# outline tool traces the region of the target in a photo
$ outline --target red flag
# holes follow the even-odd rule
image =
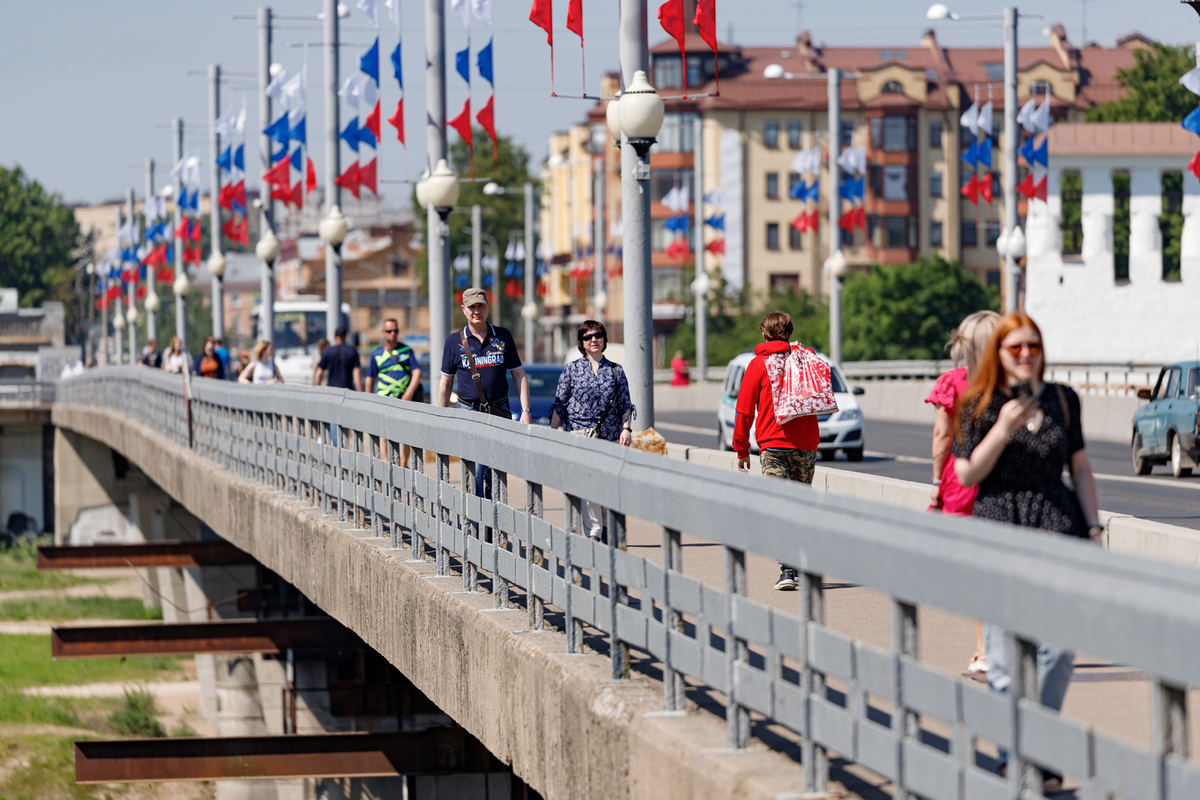
[[[400,98],[395,112],[392,116],[388,118],[387,122],[397,129],[397,136],[401,144],[405,144],[404,124],[403,115],[403,98]]]
[[[290,186],[290,159],[285,158],[265,173],[262,177],[263,182],[271,186]]]
[[[569,0],[567,19],[566,25],[567,29],[580,37],[582,47],[583,41],[582,4],[582,0]]]
[[[244,210],[247,207],[246,198],[245,182],[244,179],[232,186],[231,197],[233,200],[241,205]]]
[[[183,240],[187,240],[189,233],[189,220],[186,218],[182,218],[179,224],[173,232],[173,238]]]
[[[658,18],[663,29],[673,38],[677,41],[683,62],[683,76],[684,94],[686,98],[687,72],[685,45],[685,17],[683,0],[666,0],[658,11]]]
[[[716,34],[715,5],[715,0],[697,0],[696,11],[692,22],[697,27],[702,38],[716,54],[718,49]]]
[[[866,220],[865,207],[860,206],[852,212],[854,226],[866,230]]]
[[[705,246],[705,250],[715,255],[725,255],[725,241],[723,237],[719,239],[714,239]]]
[[[224,236],[232,240],[236,239],[235,224],[234,218],[230,217],[221,225],[221,231]]]
[[[1029,199],[1033,198],[1034,188],[1034,179],[1031,171],[1022,182],[1017,186],[1016,191],[1021,195]]]
[[[1196,152],[1198,153],[1192,158],[1187,167],[1188,170],[1200,178],[1200,152]]]
[[[191,221],[189,239],[194,242],[200,242],[202,233],[201,228],[201,224],[200,219],[196,218]]]
[[[979,184],[976,176],[972,175],[968,183],[960,189],[960,193],[974,204],[978,205],[978,200]]]
[[[790,222],[790,226],[799,232],[804,232],[807,230],[808,220],[807,212],[801,212]]]
[[[359,181],[361,186],[369,189],[374,194],[378,197],[376,174],[376,160],[372,159],[371,161],[360,166],[359,171]]]
[[[174,271],[173,267],[164,265],[157,270],[156,275],[156,281],[159,283],[174,283]]]
[[[359,165],[356,161],[348,167],[342,175],[335,179],[335,184],[349,190],[355,198],[359,198],[360,194],[359,189],[360,185],[359,178]]]
[[[991,204],[993,200],[993,183],[991,173],[987,173],[979,183],[979,191],[980,195],[986,203]]]
[[[244,217],[243,218],[240,223],[236,224],[234,228],[235,232],[235,241],[240,242],[243,246],[248,246],[248,219]]]
[[[1035,183],[1033,197],[1041,200],[1046,203],[1047,199],[1047,176],[1044,176]]]
[[[303,181],[298,180],[292,188],[290,202],[294,207],[298,209],[302,207],[304,202]]]
[[[232,204],[233,188],[231,184],[226,184],[219,189],[218,200],[220,206],[228,210],[232,210]]]
[[[495,165],[497,154],[497,144],[494,123],[494,93],[476,116],[476,119],[487,133],[493,144],[493,159]]]
[[[290,188],[280,187],[276,187],[271,189],[270,195],[271,199],[278,200],[287,204],[291,204],[292,197]]]
[[[147,287],[142,283],[135,291],[135,298],[140,299],[144,298],[147,294]]]
[[[819,213],[816,209],[810,212],[809,219],[809,228],[812,230],[818,230],[819,226]]]
[[[552,7],[551,0],[533,0],[529,20],[539,27],[545,30],[547,34],[547,42],[550,47],[551,55],[551,72],[552,96],[555,96],[554,87],[553,35],[552,14]]]
[[[377,101],[373,109],[366,117],[364,121],[364,127],[372,131],[375,135],[377,142],[380,138],[380,101]]]
[[[838,222],[838,227],[849,232],[853,232],[855,225],[855,213],[851,211],[840,216]]]
[[[449,120],[447,124],[455,129],[463,140],[467,143],[468,147],[472,146],[471,118],[470,111],[470,99],[468,98],[464,103],[463,107],[459,115],[454,118]]]
[[[317,188],[317,180],[314,165],[311,159],[307,159],[305,189],[307,194]]]

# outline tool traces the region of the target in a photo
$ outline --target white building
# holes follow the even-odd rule
[[[1100,124],[1060,124],[1050,128],[1047,202],[1029,201],[1025,308],[1043,331],[1048,361],[1057,364],[1156,364],[1197,357],[1200,340],[1200,182],[1186,167],[1200,147],[1200,140],[1176,123],[1104,123]],[[1162,217],[1183,214],[1178,261],[1169,257],[1164,270],[1164,249],[1172,250],[1171,219],[1164,223],[1169,235],[1164,244]]]

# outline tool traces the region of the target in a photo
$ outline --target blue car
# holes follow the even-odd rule
[[[563,365],[530,363],[523,366],[528,378],[530,390],[530,400],[532,423],[540,425],[550,425],[550,408],[554,400],[560,375],[564,369]],[[509,375],[509,403],[513,420],[519,420],[521,404],[516,386]]]
[[[1174,478],[1189,477],[1200,459],[1200,361],[1187,361],[1166,365],[1161,371],[1154,389],[1139,389],[1137,397],[1151,401],[1136,410],[1133,417],[1132,450],[1133,471],[1138,475],[1148,475],[1155,464],[1169,463]]]

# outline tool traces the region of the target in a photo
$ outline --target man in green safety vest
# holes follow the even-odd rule
[[[422,374],[413,350],[399,340],[399,327],[396,319],[388,318],[382,324],[384,344],[373,351],[369,357],[364,375],[366,391],[403,400],[422,400],[420,380]]]

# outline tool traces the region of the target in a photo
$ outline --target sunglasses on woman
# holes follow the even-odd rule
[[[587,342],[596,339],[603,339],[605,334],[598,332],[582,335],[582,341]]]
[[[1023,349],[1027,349],[1031,356],[1039,355],[1042,351],[1042,347],[1040,343],[1020,343],[1022,344],[1005,345],[1001,347],[1006,350],[1014,357],[1019,357],[1022,353]]]

